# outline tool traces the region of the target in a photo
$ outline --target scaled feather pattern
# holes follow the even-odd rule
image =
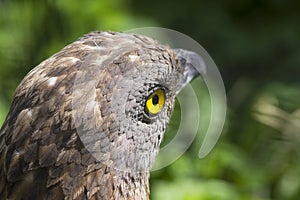
[[[183,65],[178,56],[174,50],[148,37],[132,34],[99,31],[90,33],[68,45],[30,71],[17,88],[9,113],[0,131],[0,199],[63,199],[67,200],[78,199],[129,199],[142,200],[149,199],[149,174],[174,107],[174,100],[183,82],[187,80],[185,73],[190,69]],[[145,104],[148,97],[158,89],[164,90],[164,105],[158,114],[148,113]]]

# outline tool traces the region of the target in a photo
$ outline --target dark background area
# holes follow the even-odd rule
[[[300,1],[262,0],[229,1],[189,0],[182,1],[168,0],[141,1],[137,0],[108,0],[96,1],[50,0],[46,1],[28,0],[0,0],[0,125],[4,120],[13,97],[14,90],[26,74],[43,60],[84,34],[94,30],[105,30],[124,31],[132,28],[152,26],[163,27],[176,30],[190,36],[201,44],[209,53],[219,68],[225,84],[228,101],[228,112],[225,128],[218,143],[212,152],[202,160],[197,157],[199,145],[196,141],[183,156],[171,165],[163,169],[152,173],[151,182],[151,199],[187,199],[222,200],[243,199],[248,200],[291,199],[295,200],[300,198],[300,155],[299,151],[300,139],[300,17]],[[172,127],[167,131],[172,133]]]

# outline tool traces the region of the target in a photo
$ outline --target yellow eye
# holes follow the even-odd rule
[[[158,89],[152,93],[148,98],[146,102],[146,107],[149,113],[154,115],[155,114],[159,113],[163,107],[165,102],[165,91],[162,89]]]

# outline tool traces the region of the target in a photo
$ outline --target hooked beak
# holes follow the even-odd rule
[[[182,79],[179,84],[176,93],[176,95],[192,80],[200,75],[203,77],[206,73],[206,68],[205,63],[201,56],[194,52],[181,49],[174,49],[174,50],[176,54],[176,58],[181,66],[182,66],[183,71],[182,72],[183,74]]]

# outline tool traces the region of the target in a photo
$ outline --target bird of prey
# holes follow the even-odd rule
[[[149,185],[148,181],[150,170],[156,156],[174,106],[174,100],[179,91],[195,77],[204,72],[204,68],[198,69],[195,63],[202,61],[200,56],[193,52],[180,49],[173,49],[145,36],[114,32],[96,31],[85,35],[44,61],[28,73],[16,90],[10,110],[0,131],[0,199],[53,199],[57,200],[62,199],[68,200],[77,199],[129,199],[142,200],[149,199]]]

